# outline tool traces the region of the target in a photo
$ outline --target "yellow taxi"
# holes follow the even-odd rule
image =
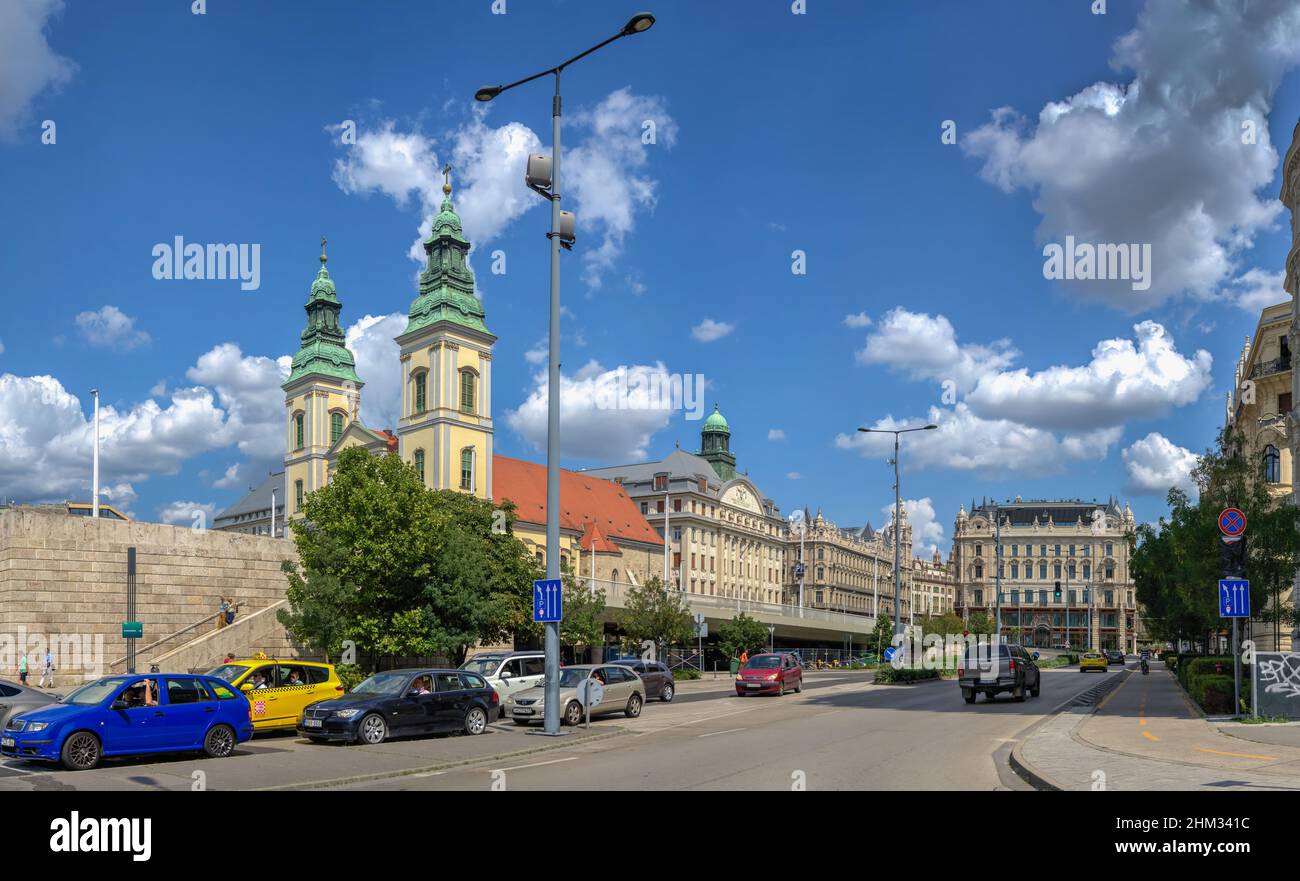
[[[1079,668],[1080,672],[1086,672],[1091,669],[1099,670],[1104,673],[1108,671],[1109,666],[1107,658],[1103,654],[1095,652],[1088,652],[1081,655],[1079,663]]]
[[[294,729],[306,706],[314,702],[342,696],[344,688],[332,664],[301,661],[251,658],[231,660],[208,671],[207,675],[218,677],[229,682],[246,696],[250,704],[250,718],[256,731],[280,729]]]

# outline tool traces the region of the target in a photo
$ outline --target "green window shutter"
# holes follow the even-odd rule
[[[426,379],[428,375],[424,372],[419,372],[415,378],[415,397],[414,412],[418,414],[424,413],[426,409],[426,388],[427,384]]]
[[[295,510],[298,511],[302,510],[304,500],[303,483],[300,479],[295,482]]]
[[[294,415],[295,445],[295,449],[303,449],[305,445],[305,432],[304,417],[302,413]]]
[[[415,450],[414,459],[414,463],[415,467],[418,472],[422,482],[425,480],[425,454],[423,449]]]
[[[331,414],[331,445],[338,442],[343,433],[344,427],[344,418],[342,413],[335,412]]]

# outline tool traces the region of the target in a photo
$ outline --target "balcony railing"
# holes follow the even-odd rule
[[[1278,358],[1257,363],[1251,371],[1250,376],[1252,379],[1284,372],[1291,370],[1291,360],[1289,356],[1283,356]]]

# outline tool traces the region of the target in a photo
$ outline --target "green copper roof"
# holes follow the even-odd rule
[[[433,221],[430,236],[422,242],[427,255],[427,264],[419,279],[419,296],[411,303],[405,334],[445,320],[486,333],[485,313],[475,291],[475,281],[466,259],[470,243],[463,235],[461,223],[450,198],[450,185],[443,185],[446,197]]]
[[[702,430],[705,432],[716,432],[729,433],[729,426],[726,420],[719,411],[717,403],[715,403],[715,411],[706,420]]]
[[[355,361],[352,354],[345,346],[345,335],[339,323],[341,307],[334,284],[325,266],[326,256],[322,250],[320,270],[310,289],[309,299],[305,307],[307,314],[307,324],[302,333],[300,349],[293,358],[291,373],[285,385],[309,375],[319,375],[360,384],[360,380],[355,371]]]

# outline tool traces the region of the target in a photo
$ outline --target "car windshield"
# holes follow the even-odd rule
[[[577,687],[581,681],[589,677],[591,671],[588,669],[579,669],[569,668],[561,670],[560,679],[560,685],[562,688],[569,687]]]
[[[409,678],[409,674],[392,672],[381,672],[373,675],[364,680],[352,689],[352,693],[365,694],[384,694],[395,695],[401,693]]]
[[[777,668],[781,666],[781,657],[773,655],[761,655],[749,659],[745,666],[748,668],[765,669]]]
[[[460,669],[476,673],[481,675],[488,676],[494,673],[501,660],[500,658],[486,657],[480,657],[471,659],[462,664]]]
[[[206,675],[213,676],[232,683],[241,675],[249,669],[247,665],[231,664],[224,664],[208,671]]]
[[[66,696],[62,702],[66,704],[85,706],[97,705],[126,684],[129,680],[125,677],[111,677],[87,684],[75,690]]]

